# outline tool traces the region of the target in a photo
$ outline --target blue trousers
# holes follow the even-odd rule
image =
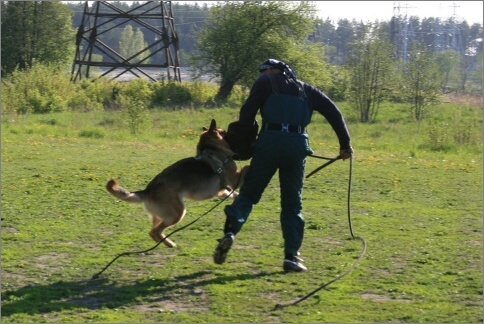
[[[237,234],[247,220],[252,210],[253,206],[259,202],[263,192],[276,172],[279,171],[280,194],[281,213],[280,218],[284,242],[284,253],[296,255],[302,244],[304,232],[304,219],[301,213],[302,209],[302,191],[306,159],[307,155],[314,153],[309,147],[307,134],[287,133],[276,131],[262,131],[257,140],[250,166],[247,172],[238,197],[234,200],[232,204],[225,207],[224,211],[227,217],[224,231]]]

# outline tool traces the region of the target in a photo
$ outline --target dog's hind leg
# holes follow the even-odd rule
[[[151,216],[153,225],[151,230],[150,230],[149,234],[154,240],[158,242],[163,240],[164,244],[169,247],[174,247],[177,245],[175,243],[166,237],[163,233],[165,229],[176,224],[181,221],[184,216],[186,212],[185,206],[181,200],[177,199],[172,199],[169,204],[165,203],[161,205],[153,205],[145,204],[146,209],[147,209]]]
[[[150,236],[154,241],[159,242],[163,240],[163,243],[168,247],[172,248],[176,247],[176,244],[165,236],[162,232],[169,226],[165,226],[162,221],[157,218],[158,217],[151,216],[152,218],[153,224],[152,228],[149,233]]]

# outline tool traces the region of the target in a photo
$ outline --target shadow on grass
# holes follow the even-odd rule
[[[170,296],[179,295],[181,291],[191,295],[195,289],[212,284],[221,284],[238,280],[249,280],[272,275],[276,273],[264,272],[253,274],[244,274],[229,276],[217,275],[215,279],[212,271],[201,271],[188,275],[178,276],[165,279],[151,279],[120,285],[115,282],[103,278],[91,280],[67,281],[61,281],[46,285],[30,285],[14,290],[2,292],[2,317],[20,313],[31,315],[78,309],[89,309],[94,310],[102,308],[116,308],[140,303],[140,297],[149,301],[169,300]]]

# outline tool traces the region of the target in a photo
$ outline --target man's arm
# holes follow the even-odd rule
[[[350,135],[346,123],[342,114],[334,102],[321,91],[313,86],[306,84],[307,90],[306,92],[308,95],[311,107],[313,110],[317,111],[323,115],[329,123],[336,134],[339,141],[340,149],[340,154],[350,157],[346,151],[351,152]]]
[[[260,76],[254,83],[251,89],[250,93],[248,97],[242,106],[240,110],[239,117],[239,121],[241,125],[248,126],[252,126],[256,117],[258,110],[262,107],[264,103],[272,92],[269,79],[267,76]]]

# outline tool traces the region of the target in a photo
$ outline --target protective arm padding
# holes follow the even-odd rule
[[[252,126],[248,126],[242,125],[239,121],[233,122],[229,124],[228,129],[225,136],[225,140],[230,144],[231,150],[235,152],[234,159],[239,160],[247,160],[251,158],[253,154],[253,146],[257,138],[259,126],[256,119]]]

